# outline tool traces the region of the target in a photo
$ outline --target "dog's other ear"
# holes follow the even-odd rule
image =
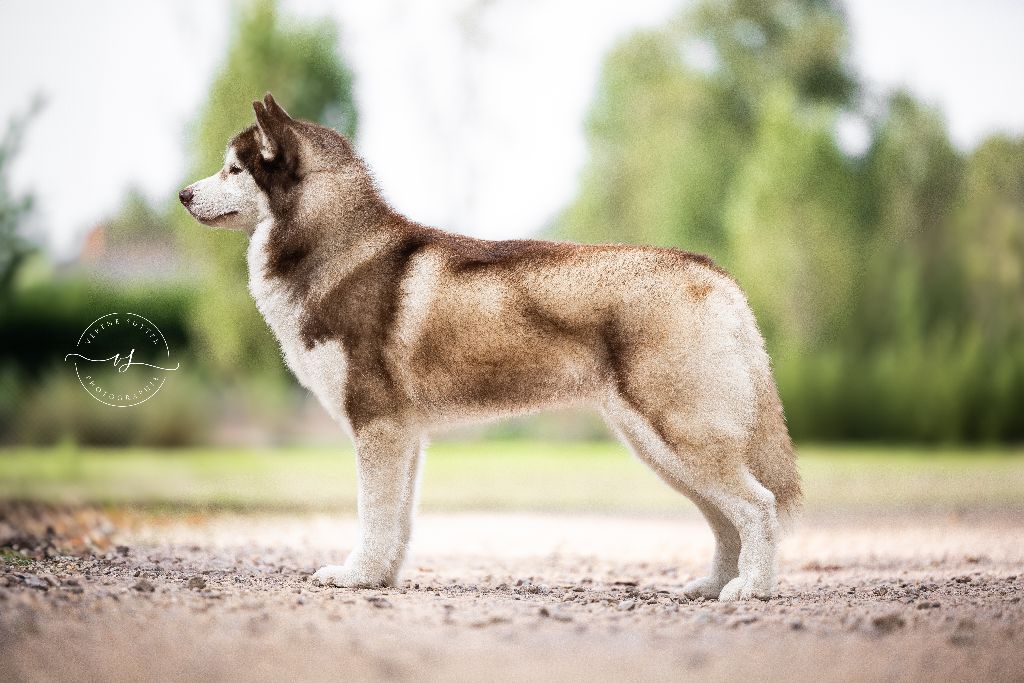
[[[301,141],[297,131],[298,124],[274,99],[268,91],[262,101],[257,100],[253,102],[253,108],[256,115],[256,131],[259,138],[261,155],[264,160],[287,167],[293,172],[299,172],[301,164]]]
[[[293,121],[289,114],[275,101],[271,93],[267,92],[262,102],[258,101],[253,102],[261,144],[261,155],[268,161],[280,156],[286,130]]]
[[[283,122],[270,111],[264,103],[257,100],[252,102],[256,117],[257,130],[260,140],[262,157],[269,162],[278,156],[280,152],[284,129]]]
[[[277,103],[270,92],[266,92],[264,99],[264,104],[268,112],[275,120],[286,123],[292,121],[292,119],[288,113]]]

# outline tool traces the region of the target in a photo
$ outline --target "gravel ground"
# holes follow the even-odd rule
[[[8,505],[0,507],[0,661],[3,680],[262,680],[300,678],[507,680],[538,679],[663,679],[912,680],[1024,681],[1024,520],[1013,514],[976,516],[910,515],[803,519],[788,533],[780,552],[780,595],[772,600],[727,604],[683,598],[680,588],[710,560],[711,536],[698,517],[494,514],[424,515],[419,521],[413,551],[399,586],[379,591],[326,588],[312,584],[308,575],[324,562],[341,560],[354,534],[354,521],[320,516],[199,515],[168,517],[119,510],[59,509]]]

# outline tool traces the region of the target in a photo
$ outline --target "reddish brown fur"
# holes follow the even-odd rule
[[[618,245],[584,245],[538,240],[483,241],[419,225],[396,212],[383,200],[365,166],[342,136],[320,126],[291,119],[269,97],[256,105],[259,126],[241,132],[232,142],[235,153],[269,201],[270,216],[250,251],[251,284],[297,375],[354,434],[367,487],[387,487],[391,501],[405,511],[412,500],[405,479],[418,435],[447,424],[576,403],[597,407],[645,462],[698,505],[714,528],[720,549],[713,574],[688,588],[696,594],[735,598],[772,593],[776,511],[793,510],[800,498],[799,476],[763,341],[739,286],[706,256],[678,250]],[[350,585],[392,580],[405,548],[366,565],[369,544],[351,566],[325,568],[323,576]],[[399,545],[409,534],[400,514],[385,523],[379,509],[373,509],[375,523]],[[741,541],[752,549],[744,563],[738,549]],[[379,469],[392,462],[397,477]]]

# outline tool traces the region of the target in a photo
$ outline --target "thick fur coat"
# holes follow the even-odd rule
[[[707,257],[673,249],[611,245],[597,246],[535,240],[484,241],[425,227],[398,214],[383,200],[363,163],[343,136],[319,125],[291,118],[269,95],[255,107],[257,123],[232,139],[221,171],[182,190],[181,201],[201,223],[248,232],[249,284],[254,300],[280,342],[287,365],[354,439],[359,477],[360,538],[344,564],[321,568],[313,578],[337,586],[380,586],[394,583],[408,546],[422,449],[429,432],[456,424],[560,406],[585,405],[599,410],[622,440],[669,485],[689,497],[707,518],[718,544],[709,575],[689,583],[685,593],[724,600],[772,596],[779,517],[797,507],[801,493],[794,455],[762,337],[740,286]]]

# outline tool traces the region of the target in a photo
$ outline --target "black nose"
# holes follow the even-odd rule
[[[179,198],[182,204],[187,207],[189,205],[193,198],[194,193],[191,187],[187,187],[179,192]]]

